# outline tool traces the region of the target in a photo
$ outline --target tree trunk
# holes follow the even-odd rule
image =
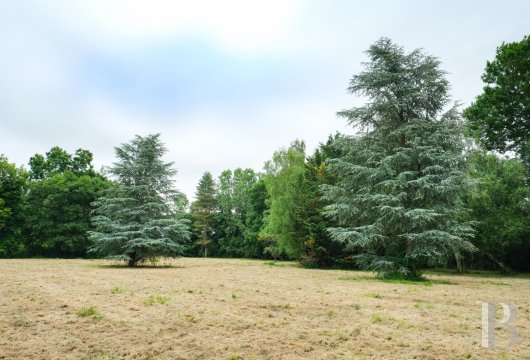
[[[136,260],[132,259],[129,259],[128,262],[128,267],[135,267],[136,265]]]
[[[502,273],[507,274],[511,273],[511,268],[503,263],[502,261],[498,260],[490,254],[487,255],[500,267]]]
[[[464,267],[462,259],[460,255],[455,254],[455,259],[457,268],[457,272],[459,273],[463,273],[464,271]]]
[[[204,256],[206,259],[207,255],[207,246],[205,246],[204,249]]]

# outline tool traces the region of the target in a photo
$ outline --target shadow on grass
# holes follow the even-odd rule
[[[184,268],[186,267],[181,265],[163,264],[159,265],[143,264],[132,267],[127,266],[127,264],[119,263],[117,263],[113,262],[115,263],[101,264],[91,264],[92,267],[103,269],[179,269]]]
[[[455,285],[456,283],[449,280],[443,279],[430,279],[428,278],[415,281],[414,280],[400,279],[388,279],[369,276],[344,275],[338,277],[338,280],[353,281],[360,281],[381,282],[395,284],[420,285],[426,286],[441,285]]]
[[[466,277],[489,278],[509,278],[530,279],[530,273],[518,273],[514,272],[510,273],[504,273],[492,271],[484,270],[470,270],[460,273],[452,269],[432,269],[425,271],[426,276],[427,275],[452,276],[457,277]]]
[[[289,267],[302,268],[302,267],[299,263],[291,261],[276,261],[270,260],[268,261],[264,261],[263,264],[264,265],[271,267]]]

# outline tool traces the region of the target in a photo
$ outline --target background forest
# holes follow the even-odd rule
[[[165,192],[170,203],[159,214],[170,214],[174,222],[164,219],[168,232],[179,230],[180,238],[178,253],[188,256],[236,257],[298,260],[306,267],[367,268],[383,274],[417,275],[415,270],[431,266],[454,267],[461,271],[467,268],[496,269],[506,272],[530,270],[530,37],[525,37],[521,42],[500,45],[495,60],[488,62],[483,77],[485,87],[474,103],[462,112],[450,103],[449,86],[437,59],[419,50],[408,53],[388,39],[381,39],[367,50],[369,61],[362,72],[351,79],[348,92],[368,98],[364,106],[338,112],[358,131],[356,135],[331,134],[312,153],[308,153],[303,140],[294,140],[290,145],[275,152],[260,172],[246,168],[228,169],[219,174],[204,173],[197,186],[194,200],[191,204],[183,192]],[[98,172],[93,168],[91,151],[82,148],[71,154],[57,146],[28,160],[29,168],[19,167],[0,155],[0,257],[92,257],[106,254],[90,250],[95,242],[108,237],[103,229],[110,224],[96,215],[107,203],[120,204],[120,195],[142,180],[129,174],[130,169],[116,165]],[[160,156],[165,152],[156,135],[141,138],[117,148],[118,158],[126,165],[142,139],[151,139]],[[161,163],[167,182],[173,171]],[[133,179],[128,189],[119,179]],[[147,252],[140,259],[153,257]],[[162,183],[160,192],[167,191]]]

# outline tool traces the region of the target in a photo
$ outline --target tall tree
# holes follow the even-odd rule
[[[339,225],[329,229],[332,238],[362,252],[355,258],[362,267],[375,271],[382,276],[420,277],[421,269],[426,266],[443,264],[453,256],[460,258],[466,251],[473,251],[474,247],[469,241],[473,233],[471,226],[463,220],[462,199],[468,188],[468,181],[464,169],[462,125],[455,107],[442,114],[449,101],[448,83],[437,59],[418,50],[406,54],[403,49],[386,38],[382,38],[371,46],[367,52],[370,61],[364,65],[364,70],[351,78],[349,93],[367,96],[367,105],[339,112],[351,125],[360,127],[362,135],[349,141],[346,156],[331,160],[331,166],[338,179],[337,185],[324,185],[325,199],[331,203],[327,208],[328,214]]]
[[[214,234],[214,224],[218,209],[217,200],[217,191],[215,182],[210,172],[205,172],[201,178],[197,187],[195,195],[196,199],[191,206],[191,213],[193,220],[193,229],[197,239],[197,243],[200,247],[205,258],[208,256],[208,247]]]
[[[74,155],[69,154],[67,151],[57,146],[53,146],[44,156],[40,154],[36,154],[30,158],[29,162],[30,168],[30,175],[31,179],[41,179],[69,171],[77,175],[95,175],[92,164],[93,155],[90,151],[83,149],[77,149]]]
[[[266,220],[266,224],[261,233],[261,237],[272,239],[275,245],[268,250],[276,252],[276,255],[284,254],[293,259],[297,259],[301,256],[302,243],[303,241],[299,234],[303,231],[302,223],[296,221],[295,214],[296,205],[301,195],[300,186],[303,183],[305,154],[305,145],[303,141],[295,140],[288,149],[281,149],[275,152],[272,160],[265,163],[265,169],[266,173],[264,178],[267,191],[270,197],[270,210]]]
[[[86,232],[93,229],[90,223],[90,213],[93,209],[92,203],[103,194],[104,190],[110,186],[110,181],[100,175],[78,175],[67,169],[62,173],[49,174],[46,178],[30,181],[29,188],[24,200],[24,231],[26,247],[29,255],[56,257],[85,257],[90,243]]]
[[[268,211],[268,206],[269,198],[264,180],[261,176],[249,189],[248,200],[248,208],[246,214],[244,235],[245,243],[244,247],[246,256],[255,258],[259,258],[264,256],[265,243],[260,238],[260,230],[264,227],[266,214]]]
[[[496,150],[500,152],[512,151],[516,152],[530,170],[530,36],[525,36],[520,42],[504,43],[497,48],[495,60],[487,63],[482,79],[486,84],[482,94],[478,96],[473,104],[464,111],[464,115],[469,122],[469,128],[476,139],[489,150]]]
[[[25,254],[25,248],[22,240],[21,233],[23,218],[23,197],[27,187],[27,172],[11,163],[9,163],[7,158],[0,154],[0,257],[4,257],[19,256]]]
[[[30,158],[30,179],[27,192],[24,197],[24,241],[28,255],[35,256],[73,257],[86,256],[89,244],[87,231],[92,229],[89,218],[93,203],[111,183],[107,179],[93,171],[92,164],[92,154],[89,150],[78,149],[73,156],[60,147],[54,146],[45,155],[37,154]]]
[[[473,242],[479,250],[478,259],[474,259],[475,264],[484,267],[492,263],[503,272],[508,272],[512,269],[520,271],[529,271],[530,247],[530,187],[525,180],[526,176],[524,165],[517,159],[502,159],[492,154],[487,154],[477,151],[470,155],[470,174],[478,183],[468,198],[466,204],[471,210],[472,219],[477,222],[477,234]]]
[[[88,233],[93,244],[90,250],[95,253],[100,254],[112,259],[125,260],[131,268],[140,262],[153,259],[160,256],[175,257],[182,254],[184,247],[190,236],[186,220],[176,218],[174,201],[176,193],[172,177],[176,174],[172,163],[165,163],[162,159],[167,150],[160,140],[160,134],[143,136],[137,136],[130,142],[115,148],[118,161],[111,166],[110,173],[116,177],[116,183],[96,203],[97,207],[92,220],[97,229]]]
[[[174,198],[175,210],[177,218],[187,218],[189,214],[189,201],[185,193],[181,192],[182,191],[177,191]]]
[[[233,171],[229,170],[223,171],[219,177],[219,189],[218,193],[219,217],[217,224],[220,233],[218,239],[220,251],[222,256],[245,257],[255,257],[261,255],[259,252],[260,248],[258,239],[256,234],[251,235],[252,231],[247,231],[247,227],[252,225],[247,224],[247,215],[251,210],[252,194],[253,187],[258,179],[258,175],[251,169],[244,169],[238,168]]]
[[[335,179],[327,163],[327,159],[339,157],[341,153],[341,146],[336,146],[344,136],[338,133],[333,136],[329,136],[326,143],[321,143],[312,155],[306,159],[303,182],[300,187],[300,200],[296,204],[295,214],[297,221],[302,224],[305,231],[302,235],[303,239],[302,256],[301,261],[304,266],[313,267],[328,267],[340,265],[345,266],[345,257],[349,254],[341,244],[332,240],[327,230],[333,223],[325,217],[324,208],[327,203],[322,199],[320,187],[325,184],[335,184]]]

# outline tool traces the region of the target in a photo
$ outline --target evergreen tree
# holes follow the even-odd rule
[[[109,258],[127,261],[129,267],[135,266],[140,262],[153,259],[159,256],[175,257],[181,255],[190,235],[188,229],[187,220],[176,219],[174,201],[176,193],[172,177],[177,172],[172,169],[172,163],[163,163],[162,158],[167,150],[159,138],[161,134],[143,136],[137,136],[129,143],[123,144],[115,149],[118,160],[110,169],[110,173],[116,177],[116,183],[95,203],[97,207],[92,220],[97,230],[88,232],[93,243],[91,251]]]
[[[208,256],[208,248],[214,234],[214,223],[216,220],[218,206],[217,201],[217,192],[214,180],[210,172],[205,172],[199,182],[195,195],[196,199],[191,206],[191,213],[193,220],[193,229],[197,239],[197,243],[200,247],[205,258]]]
[[[333,239],[362,252],[355,258],[362,267],[376,271],[379,275],[418,278],[422,267],[443,264],[451,257],[461,258],[465,252],[476,249],[469,241],[473,234],[471,226],[463,220],[462,199],[469,185],[464,168],[462,126],[459,115],[454,107],[445,113],[441,113],[449,101],[448,83],[437,59],[417,49],[409,54],[386,38],[382,38],[370,47],[367,53],[370,59],[362,72],[350,80],[349,92],[367,97],[369,102],[365,106],[339,112],[350,124],[360,128],[363,134],[347,142],[346,155],[331,161],[332,169],[338,180],[336,185],[323,185],[324,199],[330,202],[326,212],[338,225],[329,229]]]
[[[305,231],[303,235],[303,242],[301,263],[305,266],[310,267],[329,267],[338,265],[345,266],[345,257],[348,253],[346,252],[341,244],[332,240],[327,229],[331,225],[331,221],[324,216],[324,208],[326,203],[322,198],[320,188],[322,184],[335,184],[335,179],[327,163],[328,158],[340,156],[341,147],[336,146],[344,136],[337,133],[333,136],[330,135],[326,143],[321,143],[312,156],[306,159],[303,182],[300,187],[300,201],[296,203],[296,209],[295,213],[298,222],[302,224]]]

